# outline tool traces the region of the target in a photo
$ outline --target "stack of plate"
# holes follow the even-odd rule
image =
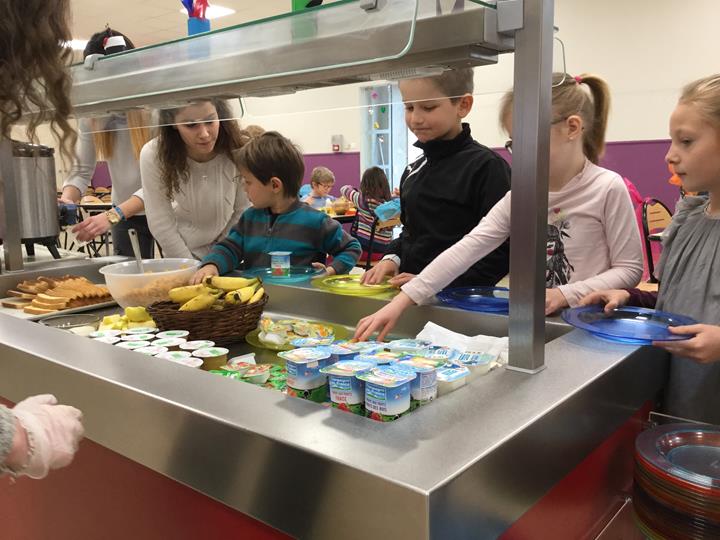
[[[288,268],[288,273],[284,275],[274,275],[274,268],[266,267],[255,267],[243,271],[243,275],[247,277],[259,277],[264,283],[283,284],[297,283],[307,281],[324,273],[324,269],[305,266],[292,266]]]
[[[437,294],[437,298],[442,302],[453,307],[466,310],[476,311],[490,313],[507,314],[509,309],[509,289],[501,287],[460,287],[454,288],[446,289]]]
[[[720,539],[720,427],[689,424],[672,424],[645,431],[637,437],[635,451],[635,462],[634,511],[639,527],[648,538],[709,539]]]

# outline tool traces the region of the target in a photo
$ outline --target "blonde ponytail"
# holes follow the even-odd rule
[[[128,110],[126,114],[131,142],[135,159],[139,160],[140,152],[142,148],[150,139],[150,114],[146,110],[138,109]],[[106,161],[112,158],[114,154],[115,139],[116,133],[114,130],[104,131],[104,125],[97,120],[93,120],[93,139],[96,150],[96,159]]]

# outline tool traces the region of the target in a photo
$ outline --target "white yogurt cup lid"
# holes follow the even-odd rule
[[[467,377],[470,373],[469,369],[460,365],[455,367],[447,367],[439,368],[436,375],[438,382],[451,382]]]
[[[228,349],[220,347],[209,347],[196,350],[191,354],[194,356],[200,358],[213,358],[227,355],[230,351]]]
[[[145,333],[143,334],[130,334],[124,335],[121,339],[124,341],[151,341],[155,339],[155,336],[152,334]]]
[[[119,336],[122,332],[118,330],[97,330],[88,335],[89,337],[94,339],[106,337],[115,337]]]
[[[153,345],[166,347],[170,348],[174,347],[178,347],[187,341],[183,338],[164,338],[153,341]]]
[[[161,353],[156,357],[167,360],[177,360],[191,358],[191,353],[186,351],[170,351],[169,352]]]
[[[149,346],[136,349],[133,351],[152,356],[157,356],[158,354],[167,353],[168,349],[165,347],[151,345]]]
[[[114,346],[126,349],[133,350],[143,347],[151,346],[149,341],[121,341]]]
[[[183,330],[170,330],[166,331],[160,332],[157,335],[158,338],[185,338],[189,335],[189,331]]]
[[[199,349],[213,347],[215,346],[215,342],[208,340],[196,340],[192,341],[188,341],[180,345],[180,349],[185,350],[189,350],[191,351]]]
[[[278,356],[286,360],[296,363],[306,363],[315,362],[329,358],[331,354],[327,348],[323,347],[319,347],[317,348],[300,348],[292,350],[279,352]]]
[[[157,333],[158,329],[154,327],[139,327],[135,328],[132,328],[124,331],[125,334],[152,334]]]
[[[203,364],[203,360],[201,358],[187,357],[183,357],[179,358],[165,358],[168,360],[175,363],[194,368],[199,368]]]
[[[120,337],[114,336],[101,336],[103,337],[97,337],[92,340],[97,341],[113,345],[121,341]]]

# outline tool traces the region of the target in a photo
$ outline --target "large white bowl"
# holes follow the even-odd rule
[[[104,275],[109,292],[121,307],[140,306],[148,306],[155,302],[169,300],[168,292],[171,288],[187,285],[191,277],[198,270],[199,262],[193,259],[170,258],[143,260],[144,274],[139,274],[136,261],[126,262],[108,265],[100,268],[99,272]]]

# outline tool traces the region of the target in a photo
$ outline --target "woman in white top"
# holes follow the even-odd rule
[[[607,85],[600,77],[588,75],[575,77],[565,74],[555,74],[553,80],[550,142],[548,228],[546,270],[546,314],[551,314],[567,306],[576,307],[585,295],[593,291],[606,289],[611,282],[614,288],[634,287],[640,280],[643,268],[641,242],[633,208],[623,180],[618,174],[597,165],[603,153],[610,97]],[[417,276],[400,274],[392,280],[403,289],[387,306],[358,322],[355,338],[366,339],[378,330],[380,340],[391,330],[404,310],[413,303],[422,304],[450,283],[471,265],[488,254],[509,237],[511,191],[488,212],[473,230],[457,243],[443,252]],[[500,115],[501,123],[509,134],[512,123],[512,91],[504,97]]]
[[[151,232],[160,246],[165,257],[202,258],[208,254],[213,244],[225,237],[249,203],[242,185],[236,180],[237,172],[231,157],[232,151],[242,146],[247,137],[232,117],[228,104],[221,100],[202,100],[180,108],[160,111],[159,135],[144,146],[140,156],[141,177],[147,217]]]
[[[107,162],[112,182],[112,210],[88,218],[72,229],[79,241],[88,241],[111,230],[114,254],[129,256],[133,254],[127,230],[133,227],[137,232],[143,258],[153,258],[154,241],[150,233],[145,215],[138,160],[140,151],[149,138],[149,115],[141,111],[133,111],[123,115],[115,115],[102,119],[80,119],[79,124],[79,135],[76,150],[77,158],[63,186],[61,201],[78,204],[91,182],[97,161],[102,160]],[[110,54],[135,48],[132,42],[120,32],[108,28],[91,37],[84,51],[84,57],[93,54]]]

